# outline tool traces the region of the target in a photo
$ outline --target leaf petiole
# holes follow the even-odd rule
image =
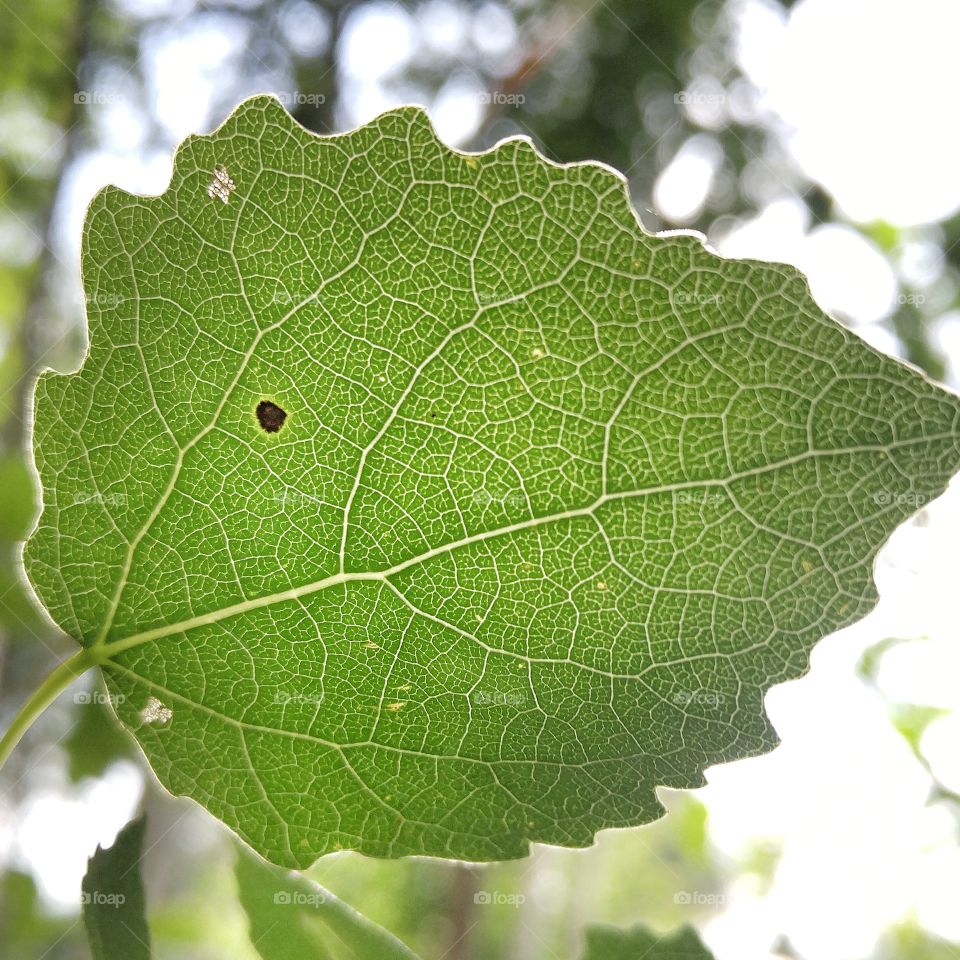
[[[9,727],[0,740],[0,769],[26,732],[43,711],[79,676],[103,661],[102,651],[86,648],[81,650],[57,666],[34,691],[15,716]]]

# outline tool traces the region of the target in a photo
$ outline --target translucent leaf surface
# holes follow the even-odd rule
[[[99,846],[88,862],[88,868],[82,882],[82,906],[84,922],[93,960],[151,960],[150,936],[146,918],[144,892],[140,866],[146,821],[141,818],[126,825],[119,833],[113,845],[105,849]]]
[[[87,212],[83,258],[91,347],[80,372],[42,377],[37,385],[35,447],[45,506],[25,557],[42,603],[68,634],[99,651],[117,709],[169,790],[195,798],[272,861],[298,867],[341,847],[376,855],[428,854],[481,860],[523,856],[530,840],[584,846],[600,828],[638,824],[660,815],[655,786],[699,786],[705,765],[770,750],[776,739],[761,706],[769,685],[801,675],[817,639],[865,614],[875,602],[872,559],[894,527],[943,487],[960,462],[959,399],[869,347],[819,311],[794,268],[719,259],[692,236],[649,237],[639,227],[620,175],[598,164],[554,166],[519,139],[474,156],[441,145],[422,110],[399,108],[348,134],[322,139],[298,127],[276,101],[261,96],[244,103],[218,131],[183,143],[166,193],[144,199],[107,187]]]
[[[240,900],[248,919],[250,939],[262,960],[364,960],[369,957],[378,960],[419,960],[416,954],[384,928],[372,922],[328,891],[302,876],[279,870],[241,849],[237,858],[236,871]]]
[[[703,945],[695,931],[686,928],[667,936],[657,934],[641,926],[625,930],[602,926],[589,927],[586,933],[586,946],[581,960],[713,960],[713,955]]]

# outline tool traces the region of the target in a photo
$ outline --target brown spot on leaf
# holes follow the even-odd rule
[[[260,425],[265,432],[272,433],[278,432],[285,422],[287,415],[283,409],[273,402],[264,400],[259,403],[256,408],[256,416]]]

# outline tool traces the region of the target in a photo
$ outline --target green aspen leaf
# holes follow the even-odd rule
[[[663,813],[654,788],[700,786],[706,765],[767,752],[777,741],[761,703],[768,687],[804,673],[813,643],[874,607],[873,557],[895,527],[943,489],[960,462],[960,400],[876,351],[818,310],[801,275],[790,266],[719,259],[694,235],[647,236],[639,225],[620,174],[598,164],[553,165],[520,138],[473,156],[442,145],[422,109],[399,108],[346,135],[319,137],[300,128],[273,98],[246,100],[219,130],[181,145],[168,190],[153,198],[105,188],[87,211],[82,260],[91,346],[74,375],[43,374],[36,388],[34,449],[45,505],[24,557],[38,596],[56,622],[102,663],[113,703],[169,791],[194,798],[272,862],[301,867],[344,847],[379,856],[418,854],[484,860],[524,856],[530,841],[586,846],[600,829],[646,823]]]
[[[143,817],[128,824],[119,832],[113,845],[106,849],[99,847],[89,860],[87,871],[82,882],[82,906],[84,922],[93,960],[151,960],[150,936],[145,913],[145,899],[140,867],[146,822]]]
[[[713,960],[713,954],[704,947],[696,932],[689,928],[684,928],[674,934],[666,936],[659,935],[641,926],[625,930],[603,926],[594,926],[586,930],[586,947],[581,960]]]
[[[332,960],[331,954],[324,946],[319,933],[307,925],[305,915],[308,904],[299,904],[286,883],[281,884],[274,870],[248,853],[238,852],[235,872],[238,884],[239,900],[247,916],[250,940],[262,960]]]
[[[251,941],[263,960],[403,960],[420,960],[415,954],[391,933],[368,919],[328,891],[299,874],[293,874],[269,865],[241,848],[237,853],[236,871],[241,905],[247,914]]]

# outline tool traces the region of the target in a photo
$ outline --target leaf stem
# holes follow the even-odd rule
[[[383,960],[420,960],[419,956],[389,931],[362,914],[329,891],[298,873],[292,873],[287,876],[288,885],[305,897],[305,902],[312,905],[312,912],[336,935],[357,949],[360,956],[375,956]]]
[[[74,679],[102,661],[101,655],[96,651],[87,648],[81,650],[57,666],[33,692],[15,716],[11,724],[0,740],[0,769],[22,737],[39,716]]]
[[[236,872],[241,903],[248,915],[251,938],[262,957],[272,956],[270,948],[275,941],[274,927],[291,923],[282,913],[288,913],[290,904],[325,925],[328,932],[348,948],[349,956],[387,960],[422,960],[419,956],[394,935],[301,873],[270,864],[238,842]],[[277,904],[286,905],[277,913]],[[263,941],[263,950],[258,946]]]

